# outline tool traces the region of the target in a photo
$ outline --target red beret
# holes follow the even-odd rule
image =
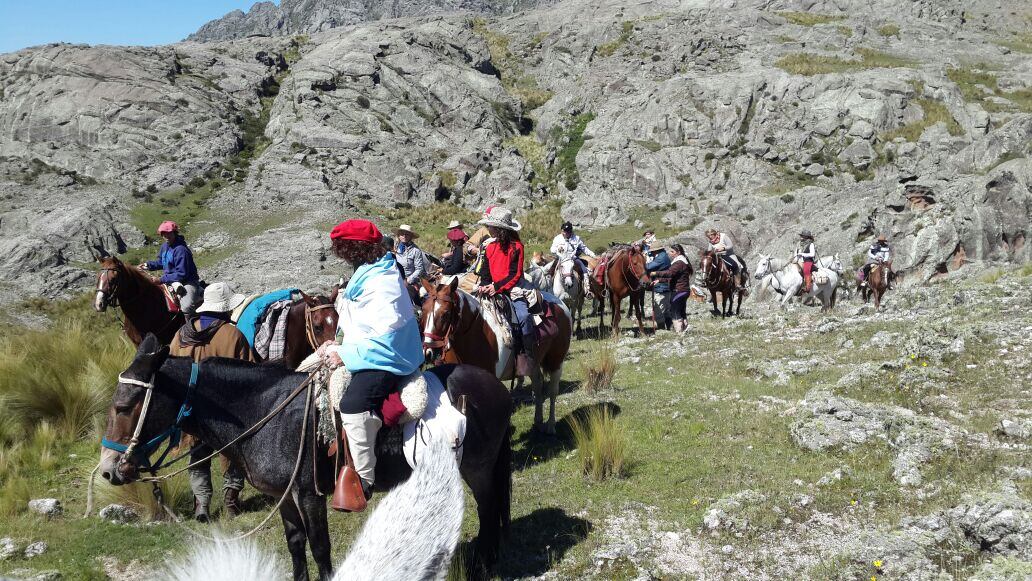
[[[463,240],[468,239],[468,235],[460,228],[454,228],[447,231],[447,236],[448,240],[455,241]]]
[[[331,239],[356,240],[376,244],[381,242],[383,237],[376,225],[369,221],[358,219],[352,219],[342,222],[334,227],[330,234]]]

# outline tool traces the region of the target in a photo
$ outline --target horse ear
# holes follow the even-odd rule
[[[455,293],[458,287],[459,282],[459,278],[456,276],[457,277],[453,277],[449,285],[449,288],[451,293]]]
[[[428,294],[432,294],[436,290],[433,284],[431,284],[429,280],[421,277],[420,282],[421,286],[425,289]]]
[[[329,298],[331,303],[336,303],[336,300],[340,292],[342,287],[338,285],[333,288]]]
[[[161,345],[156,336],[152,333],[148,333],[138,347],[137,356],[153,354],[157,352]]]
[[[304,291],[299,289],[298,291],[302,299],[307,305],[312,306],[316,306],[316,302],[314,298],[305,293]]]

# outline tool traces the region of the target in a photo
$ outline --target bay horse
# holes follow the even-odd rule
[[[185,318],[182,312],[169,312],[163,288],[161,284],[134,266],[125,264],[116,257],[108,256],[100,259],[94,307],[97,312],[104,312],[109,306],[119,306],[124,313],[123,328],[128,338],[136,345],[140,345],[147,333],[153,333],[162,344],[169,344],[177,330],[184,324]]]
[[[871,267],[866,282],[868,284],[858,283],[857,291],[861,293],[866,304],[873,296],[876,309],[880,308],[881,299],[884,295],[888,287],[888,279],[890,266],[888,263],[876,262]]]
[[[453,278],[450,283],[433,285],[423,281],[428,295],[422,306],[420,325],[423,330],[423,347],[428,362],[435,364],[446,363],[474,365],[490,373],[499,380],[516,380],[516,353],[499,338],[507,335],[502,326],[509,324],[485,313],[482,305],[473,295],[458,289],[458,278]],[[535,401],[534,429],[555,435],[555,402],[558,395],[564,360],[569,350],[572,337],[572,323],[568,310],[561,304],[555,309],[558,331],[554,336],[539,342],[535,370],[530,379]],[[543,401],[546,389],[549,400],[549,418],[546,424],[543,418]],[[544,380],[546,373],[548,377],[547,387]]]
[[[645,267],[646,261],[644,254],[637,245],[621,245],[604,253],[605,265],[601,285],[595,275],[591,276],[590,289],[599,305],[599,334],[603,328],[604,300],[607,295],[612,313],[611,329],[613,338],[618,336],[621,316],[622,302],[625,297],[631,296],[631,305],[634,309],[637,320],[639,335],[644,334],[643,320],[645,283],[650,281]]]
[[[333,302],[340,287],[336,287],[331,297],[318,295],[311,296],[301,291],[301,299],[290,306],[287,315],[286,339],[282,363],[290,369],[295,369],[327,339],[333,339],[337,330],[338,318]]]
[[[712,251],[702,251],[700,261],[699,273],[705,287],[711,292],[711,298],[713,307],[711,312],[715,315],[720,315],[725,318],[732,315],[739,315],[744,289],[739,287],[732,272],[725,262]],[[721,293],[722,301],[722,309],[717,306],[717,293]],[[737,308],[734,303],[735,294],[738,296]]]
[[[142,472],[151,472],[148,457],[176,427],[219,450],[268,417],[268,423],[222,452],[243,466],[248,481],[260,492],[284,499],[279,509],[292,562],[294,580],[308,580],[307,544],[318,568],[320,579],[329,580],[333,575],[325,493],[333,490],[333,459],[326,456],[326,446],[315,447],[317,425],[313,418],[304,419],[308,396],[289,398],[304,389],[308,375],[280,367],[214,357],[195,365],[190,358],[170,357],[168,348],[148,333],[128,368],[120,375],[108,414],[101,455],[100,471],[104,479],[116,486],[139,480]],[[511,506],[511,426],[512,402],[508,391],[492,374],[470,365],[443,365],[428,370],[441,380],[453,402],[465,399],[467,425],[460,470],[476,501],[480,527],[474,554],[486,568],[495,562],[501,536],[509,527]],[[376,474],[377,490],[384,490],[406,479],[412,473],[401,454],[380,454]],[[141,445],[127,450],[137,440]]]

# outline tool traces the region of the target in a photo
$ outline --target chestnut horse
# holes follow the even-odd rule
[[[704,251],[701,255],[699,273],[705,286],[711,292],[713,307],[712,311],[714,315],[720,315],[727,317],[733,315],[739,315],[744,289],[739,287],[730,269],[724,261],[711,251]],[[717,295],[718,291],[722,297],[722,310],[717,307]],[[734,298],[737,293],[738,299],[737,306],[735,309]],[[734,313],[731,312],[734,307]]]
[[[889,264],[878,262],[871,266],[865,285],[859,285],[858,290],[864,298],[865,304],[873,296],[876,309],[880,308],[881,299],[884,295],[888,287]]]
[[[94,308],[99,312],[103,312],[110,306],[120,306],[124,314],[123,329],[127,336],[135,345],[139,345],[148,333],[153,333],[162,344],[168,345],[177,331],[186,320],[181,312],[173,313],[169,312],[161,284],[134,266],[128,265],[114,257],[105,257],[100,259]]]
[[[292,304],[287,313],[288,317],[283,358],[283,364],[290,369],[295,369],[327,339],[334,339],[338,321],[337,315],[333,302],[337,292],[336,287],[331,298],[318,295],[310,296],[301,291],[302,299]]]
[[[623,245],[609,251],[605,255],[606,263],[601,285],[593,272],[590,283],[591,291],[599,305],[599,334],[603,328],[604,297],[608,294],[612,315],[611,329],[613,337],[618,336],[622,302],[625,297],[632,296],[631,303],[637,319],[639,334],[644,334],[643,316],[644,286],[649,280],[645,266],[647,261],[639,246],[633,245]]]
[[[515,352],[498,339],[505,334],[495,316],[485,315],[483,306],[474,296],[459,289],[457,276],[447,284],[433,284],[422,281],[428,295],[423,303],[420,324],[423,330],[425,354],[428,362],[437,365],[445,363],[471,364],[490,372],[502,381],[516,378]],[[558,328],[556,335],[540,342],[537,351],[537,367],[530,378],[535,398],[535,429],[555,435],[555,402],[558,395],[564,360],[569,350],[572,337],[572,320],[568,309],[562,303],[551,303],[559,307],[555,310]],[[548,374],[547,395],[550,401],[549,418],[547,423],[543,422],[544,374]]]

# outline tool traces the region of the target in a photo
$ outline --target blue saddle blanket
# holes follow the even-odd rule
[[[262,320],[269,306],[276,302],[291,299],[292,294],[299,291],[297,289],[282,289],[265,294],[253,300],[244,310],[241,314],[237,322],[237,326],[248,342],[253,348],[258,325]]]

